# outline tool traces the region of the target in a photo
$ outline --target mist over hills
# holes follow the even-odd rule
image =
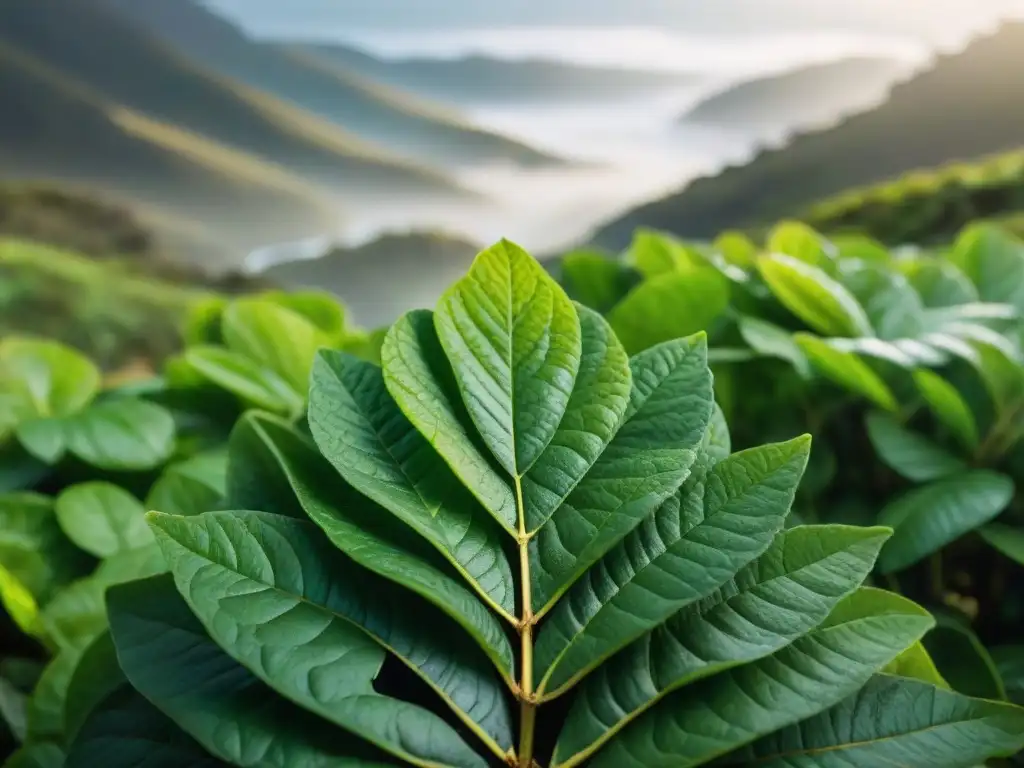
[[[854,116],[832,128],[798,135],[782,148],[763,151],[749,162],[727,168],[717,175],[696,179],[681,191],[631,210],[602,227],[593,236],[594,242],[613,248],[623,247],[637,226],[655,227],[690,237],[710,237],[724,229],[765,223],[798,213],[813,201],[847,188],[881,180],[910,170],[1017,148],[1024,138],[1024,64],[1024,22],[1008,22],[995,32],[978,38],[958,54],[940,56],[930,68],[893,88],[887,101],[879,107]]]

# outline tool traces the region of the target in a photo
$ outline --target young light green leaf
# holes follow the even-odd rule
[[[220,449],[198,454],[169,466],[151,488],[145,502],[146,508],[163,512],[182,515],[195,514],[215,508],[222,500],[226,492],[227,453]]]
[[[783,221],[776,225],[767,236],[766,250],[771,254],[779,254],[787,256],[806,264],[825,270],[830,269],[832,261],[827,249],[827,244],[823,237],[806,225],[797,221]]]
[[[987,302],[1003,302],[1012,304],[1024,313],[1024,243],[1004,229],[987,223],[979,223],[966,228],[955,243],[950,259],[953,263],[959,266],[977,288],[980,299]]]
[[[116,399],[95,404],[64,421],[64,429],[68,450],[84,461],[100,469],[113,470],[145,470],[159,466],[172,455],[175,444],[175,422],[170,412],[156,404],[134,399]]]
[[[926,482],[955,474],[966,469],[964,462],[922,436],[905,428],[889,415],[878,412],[870,412],[865,419],[867,433],[873,447],[883,462],[904,477],[915,482]]]
[[[1024,530],[1000,523],[990,523],[978,529],[978,532],[986,542],[1007,557],[1021,565],[1024,565]]]
[[[140,694],[127,685],[123,685],[111,695],[101,702],[81,729],[70,750],[63,768],[182,768],[228,768],[228,764],[211,756],[195,741]]]
[[[203,747],[207,753],[232,765],[257,765],[269,768],[384,768],[388,763],[386,757],[356,740],[340,738],[336,727],[279,696],[214,644],[175,589],[173,580],[168,574],[111,588],[107,597],[112,633],[121,667],[133,687]],[[391,734],[396,738],[403,733],[398,722],[391,722]]]
[[[645,281],[633,289],[609,312],[608,319],[617,336],[630,354],[636,354],[659,343],[705,330],[728,308],[729,288],[727,280],[716,270],[709,267],[698,267],[664,274]]]
[[[889,573],[905,569],[969,532],[989,522],[1002,512],[1013,498],[1014,484],[1010,478],[990,471],[976,470],[952,476],[910,491],[885,507],[879,515],[879,523],[893,527],[895,532],[879,558],[879,567],[882,573]]]
[[[272,291],[259,294],[260,300],[273,302],[297,314],[320,330],[330,340],[340,339],[345,329],[345,308],[334,295],[322,291],[306,290],[304,291]]]
[[[624,261],[635,268],[648,280],[675,271],[681,264],[686,262],[685,246],[667,234],[642,227],[635,230],[631,243],[624,256]]]
[[[520,481],[526,531],[531,534],[546,522],[595,463],[616,432],[628,405],[631,389],[631,375],[628,357],[607,323],[596,312],[577,306],[582,334],[582,356],[574,388],[559,426],[547,447],[532,468]]]
[[[512,676],[513,656],[511,646],[498,620],[463,584],[447,574],[445,562],[425,540],[439,533],[425,523],[409,528],[342,482],[306,438],[271,417],[252,414],[243,418],[230,438],[233,464],[262,470],[245,489],[235,482],[231,502],[244,508],[259,505],[263,510],[302,519],[308,515],[326,534],[330,541],[359,565],[422,596],[461,624],[485,651],[507,678]],[[480,595],[488,600],[486,588],[500,594],[503,588],[508,590],[507,602],[513,601],[510,577],[482,554],[482,543],[468,534],[452,548],[476,577],[462,574],[474,586],[480,579]]]
[[[710,419],[713,401],[710,372],[706,364],[707,344],[704,334],[659,345],[631,359],[633,388],[624,423],[590,471],[528,545],[533,611],[542,615],[587,570],[676,491],[688,475]]]
[[[755,266],[758,248],[744,233],[736,231],[727,231],[720,234],[713,243],[713,247],[724,259],[728,263],[744,269],[749,269]]]
[[[870,571],[882,545],[890,533],[887,529],[838,526],[798,526],[779,534],[765,553],[716,593],[680,612],[597,670],[584,685],[571,710],[556,747],[554,763],[573,765],[592,753],[665,696],[697,680],[771,654],[817,626],[844,596],[853,591]]]
[[[32,418],[16,424],[15,433],[26,452],[36,459],[48,465],[56,465],[64,456],[67,449],[64,426],[64,418]]]
[[[520,478],[534,465],[552,438],[565,411],[580,364],[581,350],[581,327],[575,308],[559,285],[522,248],[504,240],[477,255],[469,273],[447,290],[440,300],[434,318],[438,337],[450,363],[467,411],[487,447],[509,475]]]
[[[387,389],[406,417],[427,440],[462,482],[505,529],[514,534],[517,529],[517,501],[508,481],[485,453],[486,447],[478,445],[472,425],[460,397],[451,368],[439,341],[432,313],[424,309],[406,313],[389,330],[381,350],[383,375]]]
[[[338,555],[313,524],[269,513],[220,511],[185,518],[150,513],[150,519],[181,594],[216,642],[229,654],[281,695],[402,759],[421,765],[483,766],[482,762],[440,718],[417,706],[375,694],[371,685],[389,652],[422,678],[498,756],[512,746],[511,720],[503,685],[484,657],[455,626],[427,603],[416,601]],[[394,736],[393,727],[428,738],[416,746]]]
[[[951,688],[938,670],[923,643],[919,641],[911,646],[882,670],[885,674],[919,680],[946,689]]]
[[[800,348],[808,358],[813,368],[826,377],[857,394],[863,395],[877,405],[889,411],[898,410],[898,403],[887,385],[873,370],[853,353],[836,349],[825,341],[809,334],[797,333],[794,338]]]
[[[0,563],[0,605],[18,628],[27,635],[39,637],[44,635],[39,618],[39,606],[37,600],[27,587],[13,574]]]
[[[756,317],[750,316],[741,316],[737,323],[739,331],[745,342],[755,351],[765,356],[776,357],[790,362],[800,375],[806,377],[810,377],[810,369],[807,359],[789,331]]]
[[[153,542],[153,536],[144,518],[145,510],[137,499],[119,486],[103,481],[92,481],[67,487],[56,499],[55,510],[58,521],[68,538],[84,550],[100,558],[105,558],[123,551],[145,546]]]
[[[282,377],[241,353],[214,346],[198,346],[187,349],[184,355],[184,361],[204,378],[219,387],[235,395],[247,403],[276,413],[289,414],[299,411],[304,401],[303,390],[296,390]]]
[[[917,681],[877,674],[857,693],[825,712],[759,740],[747,748],[724,759],[722,765],[756,766],[760,768],[875,768],[882,765],[899,766],[977,765],[994,754],[1010,754],[1024,746],[1024,709],[1001,703],[973,699]]]
[[[806,436],[786,443],[762,446],[733,454],[705,472],[694,472],[680,490],[591,569],[573,587],[559,603],[540,632],[534,652],[535,675],[540,679],[537,690],[549,698],[560,694],[612,654],[687,605],[711,593],[768,547],[789,511],[809,454],[810,438]]]
[[[974,414],[954,386],[934,372],[922,369],[913,372],[914,381],[921,395],[938,420],[969,450],[975,450],[979,443],[978,429]]]
[[[641,278],[640,274],[635,270],[602,253],[583,250],[571,252],[563,256],[561,264],[561,279],[569,297],[598,312],[605,313],[612,309]]]
[[[515,614],[512,571],[502,547],[501,532],[451,470],[403,414],[386,389],[381,369],[345,353],[324,350],[315,362],[310,395],[309,426],[322,454],[352,487],[387,510],[437,548],[484,597],[507,615]]]
[[[90,403],[100,389],[101,379],[100,371],[91,361],[76,350],[54,341],[12,336],[0,342],[0,378],[17,381],[28,395],[35,415],[41,417],[58,417],[74,414]]]
[[[841,284],[819,269],[796,259],[781,255],[774,255],[760,258],[758,264],[761,275],[773,293],[785,307],[819,333],[832,336],[874,336],[875,332],[864,310],[850,292]]]
[[[670,695],[626,728],[593,758],[591,768],[682,768],[700,765],[762,736],[826,710],[861,688],[870,677],[923,635],[934,623],[929,613],[901,596],[863,587],[837,604],[823,624],[767,658],[720,673]]]

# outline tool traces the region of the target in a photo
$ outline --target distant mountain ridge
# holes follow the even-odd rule
[[[350,132],[381,147],[409,157],[438,165],[461,165],[494,162],[507,162],[530,166],[559,164],[561,160],[508,138],[469,125],[452,116],[426,108],[400,93],[316,61],[310,61],[303,54],[252,40],[238,28],[192,0],[103,0],[100,1],[209,69],[275,95],[346,128]]]
[[[308,43],[284,46],[291,50],[302,50],[351,72],[430,98],[451,103],[543,102],[550,101],[559,102],[619,100],[624,96],[636,97],[694,83],[700,76],[690,73],[619,68],[581,66],[561,61],[537,58],[511,60],[477,55],[448,59],[416,57],[384,59],[350,46],[322,43]]]
[[[755,226],[797,214],[813,202],[852,187],[876,182],[913,169],[1015,149],[1024,135],[1024,22],[1008,22],[993,33],[977,38],[960,53],[938,57],[931,68],[892,88],[888,100],[877,108],[849,118],[836,127],[797,135],[785,147],[764,151],[745,164],[732,166],[713,176],[697,179],[679,192],[631,210],[595,231],[592,242],[610,248],[623,248],[639,225],[657,228],[692,238],[709,238],[726,228]]]
[[[885,96],[889,87],[897,77],[909,71],[909,64],[892,58],[868,57],[851,57],[828,62],[812,64],[777,74],[746,80],[708,97],[681,116],[680,121],[740,127],[750,125],[805,126],[838,117],[837,112],[848,113],[854,110],[862,109]]]

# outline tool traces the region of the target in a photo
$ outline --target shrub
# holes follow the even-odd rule
[[[934,623],[927,611],[897,594],[862,584],[891,532],[890,528],[786,524],[810,448],[807,436],[733,452],[722,411],[715,405],[704,334],[664,341],[631,357],[599,314],[574,304],[526,253],[505,241],[479,255],[468,275],[445,293],[436,310],[403,315],[384,338],[380,367],[341,351],[321,351],[313,363],[307,419],[250,411],[234,429],[229,442],[226,505],[194,516],[162,509],[147,516],[171,572],[109,589],[111,636],[97,639],[70,678],[93,711],[67,708],[72,731],[67,766],[209,765],[326,766],[405,764],[423,766],[552,765],[631,766],[857,764],[966,765],[1017,749],[1024,741],[1024,712],[1007,703],[968,698],[947,688],[918,641]]]

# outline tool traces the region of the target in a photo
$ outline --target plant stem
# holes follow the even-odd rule
[[[522,768],[529,768],[533,762],[534,742],[537,703],[534,694],[533,669],[533,629],[535,622],[532,607],[532,596],[528,547],[530,538],[526,531],[520,483],[517,477],[516,482],[516,491],[519,508],[519,533],[518,540],[520,567],[521,599],[521,613],[519,629],[521,644],[520,711],[520,736],[518,756],[518,765]]]

